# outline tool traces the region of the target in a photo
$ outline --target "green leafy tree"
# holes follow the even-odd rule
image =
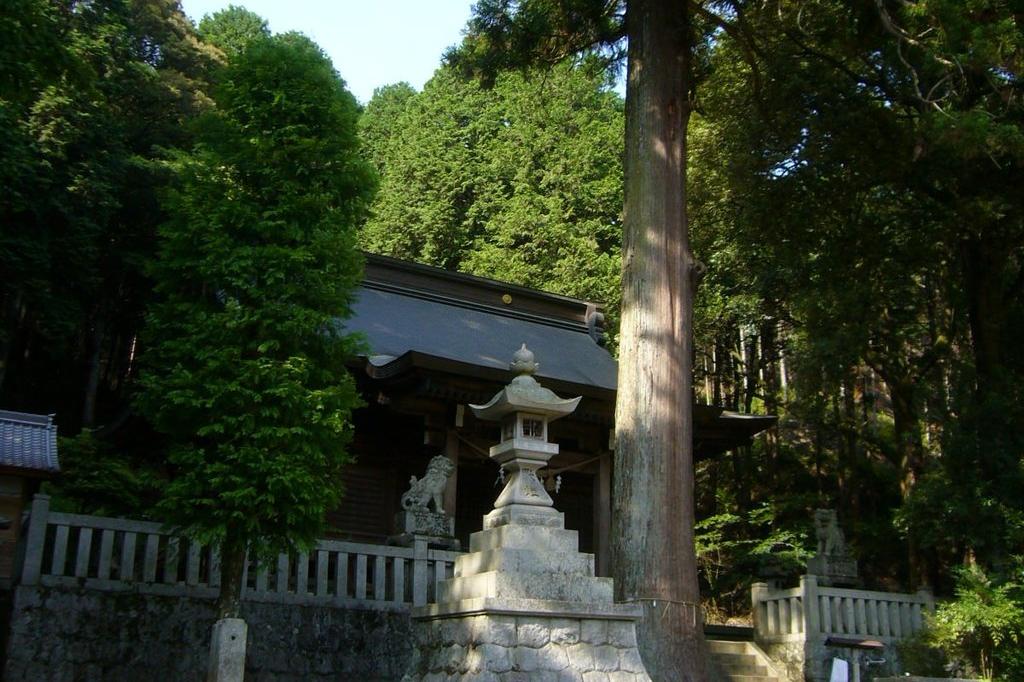
[[[198,26],[199,35],[205,41],[217,47],[230,57],[240,54],[253,41],[269,37],[270,33],[267,21],[257,14],[243,7],[231,4],[226,8],[213,13],[204,15]]]
[[[237,617],[245,551],[259,557],[311,544],[322,530],[324,512],[338,503],[340,469],[347,460],[348,414],[359,399],[344,363],[357,346],[338,321],[346,317],[361,270],[354,232],[372,193],[372,172],[358,154],[356,134],[357,104],[320,49],[303,36],[288,34],[255,41],[223,70],[214,94],[218,109],[200,120],[194,151],[174,157],[175,186],[165,199],[169,219],[160,229],[159,256],[152,269],[160,299],[150,310],[140,408],[172,442],[170,461],[175,471],[162,507],[168,521],[199,540],[219,544],[223,557],[220,614]]]

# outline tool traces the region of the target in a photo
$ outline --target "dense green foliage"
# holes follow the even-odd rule
[[[721,36],[708,54],[692,136],[691,206],[696,250],[709,266],[698,300],[698,386],[705,400],[745,411],[760,410],[782,415],[779,431],[755,447],[702,465],[703,513],[737,512],[774,501],[784,524],[799,523],[814,505],[837,506],[869,581],[907,586],[926,582],[951,595],[956,566],[978,562],[998,581],[1008,581],[1012,555],[1024,548],[1022,450],[1023,368],[1010,349],[1024,322],[1022,254],[1024,239],[1020,198],[1022,105],[1018,77],[1023,32],[1004,4],[925,2],[885,8],[850,3],[786,3],[745,13],[743,31]]]
[[[271,36],[268,25],[262,17],[240,6],[229,4],[227,8],[214,13],[205,15],[199,22],[198,33],[203,40],[217,47],[227,55],[231,57],[243,52],[252,41]]]
[[[150,306],[139,407],[172,442],[170,461],[175,471],[161,506],[168,520],[202,540],[243,546],[261,555],[311,543],[322,530],[324,512],[338,503],[340,467],[347,461],[348,412],[357,402],[354,383],[344,364],[356,347],[336,321],[345,318],[362,269],[354,246],[355,230],[373,191],[369,168],[357,155],[356,104],[322,52],[302,36],[288,35],[254,41],[221,72],[214,94],[216,109],[198,120],[196,147],[173,157],[174,184],[165,201],[169,220],[160,227],[159,253],[151,268],[159,298]]]
[[[620,268],[622,101],[608,89],[605,76],[591,64],[578,67],[563,65],[531,78],[516,74],[502,74],[491,89],[448,68],[439,70],[420,94],[399,85],[378,90],[363,116],[362,133],[381,175],[381,188],[360,240],[368,250],[606,303],[613,316],[619,299],[618,274]]]
[[[70,434],[85,426],[122,419],[124,380],[131,370],[136,334],[150,287],[142,268],[152,253],[154,229],[161,219],[155,196],[165,177],[156,160],[163,149],[187,147],[191,136],[185,123],[210,104],[205,94],[217,52],[197,40],[190,22],[170,0],[103,1],[88,3],[61,3],[44,0],[18,0],[5,4],[0,23],[0,258],[0,390],[6,407],[59,413],[61,426]]]
[[[365,155],[380,175],[384,176],[387,160],[394,154],[393,145],[397,144],[402,123],[402,116],[410,102],[416,96],[416,90],[407,83],[403,82],[374,89],[374,95],[361,114],[358,125],[360,141]]]

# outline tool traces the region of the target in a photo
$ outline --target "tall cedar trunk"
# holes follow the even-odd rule
[[[759,379],[761,367],[757,349],[758,340],[756,335],[750,334],[743,339],[741,350],[744,359],[745,375],[744,412],[750,414],[753,410],[753,403],[759,388]]]
[[[916,481],[923,474],[924,454],[920,431],[920,418],[914,400],[915,387],[912,381],[908,379],[903,381],[893,380],[886,380],[890,390],[893,412],[894,433],[896,440],[900,465],[901,479],[900,484],[901,496],[905,502],[912,491]],[[911,528],[907,537],[907,552],[910,586],[914,588],[926,583],[928,574],[918,541]]]
[[[846,459],[844,468],[847,472],[847,491],[856,491],[861,489],[860,473],[861,469],[859,439],[862,434],[858,424],[856,409],[855,386],[855,374],[847,373],[843,378],[843,410],[841,427],[845,444],[842,451]],[[844,498],[846,516],[847,522],[851,527],[859,525],[861,515],[860,504],[863,496],[859,494],[846,494]]]
[[[964,423],[974,432],[976,473],[981,481],[996,482],[1003,477],[1005,466],[1014,466],[1001,455],[1006,453],[1004,440],[1013,428],[1002,418],[1003,408],[999,403],[1008,387],[1009,373],[1004,369],[1003,346],[1013,347],[1013,343],[1005,343],[1008,305],[1002,280],[1005,275],[1010,252],[1004,245],[982,235],[962,243],[962,261],[965,275],[964,282],[976,376],[976,399],[975,416]]]
[[[242,586],[246,557],[246,549],[244,544],[239,542],[230,531],[221,549],[221,580],[217,603],[218,619],[241,617],[240,612]]]
[[[837,489],[839,500],[846,500],[850,493],[849,474],[846,465],[849,459],[846,453],[846,441],[843,437],[843,424],[838,393],[834,392],[828,397],[832,413],[832,418],[835,430],[838,435],[838,442],[835,443],[838,454],[838,465],[836,469]],[[841,514],[843,510],[839,510]]]
[[[1001,279],[1005,270],[1008,252],[1001,244],[992,244],[983,237],[968,240],[962,243],[961,256],[964,272],[964,282],[977,380],[977,390],[980,399],[985,399],[1001,380],[1000,369],[1002,362],[1002,337],[1006,316]]]
[[[715,335],[713,349],[713,391],[711,405],[722,405],[722,372],[721,368],[722,364],[722,353],[717,334]]]
[[[770,415],[777,415],[779,411],[778,395],[779,389],[777,374],[778,369],[776,343],[776,329],[774,321],[767,321],[762,324],[761,331],[761,363],[765,367],[764,378],[764,397],[765,411]],[[765,449],[768,466],[769,484],[773,484],[775,479],[778,451],[778,436],[777,427],[771,427],[765,434]]]
[[[81,419],[83,428],[92,428],[95,424],[95,417],[98,387],[100,383],[102,349],[105,333],[105,323],[98,310],[94,317],[94,321],[88,339],[88,357],[86,378]]]
[[[686,1],[637,0],[630,3],[627,17],[628,57],[625,174],[625,224],[623,250],[623,298],[616,426],[612,569],[619,601],[640,603],[645,614],[638,626],[640,652],[654,680],[701,682],[708,679],[694,547],[694,489],[692,447],[692,286],[690,276],[693,261],[688,244],[684,194],[689,80],[689,10]]]
[[[15,345],[15,338],[19,333],[25,317],[25,309],[21,302],[23,297],[19,292],[11,295],[6,299],[4,309],[4,316],[6,324],[6,333],[0,336],[0,390],[2,390],[12,354],[12,350]]]

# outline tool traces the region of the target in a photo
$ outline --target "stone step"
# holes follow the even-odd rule
[[[707,639],[710,651],[714,654],[725,653],[746,654],[750,654],[748,642],[740,641],[717,640]]]
[[[724,664],[737,665],[757,665],[759,661],[758,657],[752,653],[719,653],[713,652],[713,656],[719,661]]]
[[[771,670],[759,649],[750,642],[708,639],[708,644],[719,678],[724,682],[782,682],[772,674]]]
[[[438,603],[478,598],[510,598],[551,600],[597,604],[610,604],[613,600],[613,579],[561,574],[516,574],[491,571],[469,576],[453,578],[440,583]]]
[[[742,676],[768,676],[769,672],[768,668],[762,665],[742,663],[738,664],[734,664],[726,662],[719,662],[719,667],[731,677]]]
[[[461,555],[455,561],[454,574],[457,578],[492,571],[538,574],[547,573],[572,573],[587,577],[594,577],[594,555],[574,552],[537,551],[533,549],[513,549],[504,547],[497,549]]]

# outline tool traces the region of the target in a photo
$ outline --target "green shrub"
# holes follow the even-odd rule
[[[940,649],[950,656],[964,660],[972,669],[972,673],[991,679],[1020,680],[1024,670],[1024,659],[1019,650],[1024,644],[1024,590],[1020,584],[1010,581],[998,581],[990,577],[979,567],[973,566],[959,570],[955,600],[939,605],[926,630],[926,642]]]

